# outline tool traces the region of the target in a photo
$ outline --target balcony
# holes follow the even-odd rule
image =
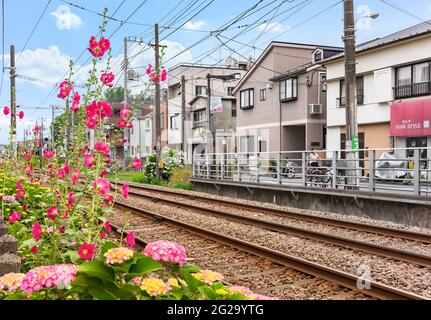
[[[431,82],[424,82],[420,83],[416,83],[408,85],[397,86],[393,88],[394,92],[395,99],[399,99],[406,98],[422,96],[431,94]]]
[[[193,126],[192,128],[194,129],[199,128],[206,127],[207,123],[207,121],[205,120],[201,120],[203,121],[197,121],[193,122]]]

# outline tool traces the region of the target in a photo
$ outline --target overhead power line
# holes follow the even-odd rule
[[[384,0],[379,0],[383,3],[395,9],[412,17],[420,21],[428,24],[431,25],[431,22],[428,20],[422,18],[413,13],[390,1]]]

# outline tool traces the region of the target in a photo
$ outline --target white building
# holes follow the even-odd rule
[[[430,74],[431,52],[431,29],[428,23],[423,23],[379,39],[357,46],[357,116],[359,127],[360,148],[419,147],[431,147],[431,78]],[[327,150],[345,149],[345,119],[344,53],[323,61],[327,69]],[[412,156],[411,151],[399,156]]]
[[[132,120],[133,127],[130,132],[131,154],[131,158],[144,158],[152,154],[152,113],[146,116],[134,118]]]

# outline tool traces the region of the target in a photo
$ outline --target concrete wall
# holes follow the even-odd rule
[[[21,263],[21,258],[16,255],[17,249],[17,243],[16,239],[7,233],[7,229],[5,225],[0,221],[0,276],[4,275],[8,273],[15,273],[19,272]]]
[[[375,220],[387,221],[412,226],[431,229],[431,201],[424,197],[411,197],[395,195],[386,195],[378,194],[378,200],[375,193],[361,192],[352,192],[344,190],[334,191],[321,190],[315,191],[304,188],[292,188],[276,186],[239,183],[228,183],[218,182],[217,184],[212,181],[207,182],[192,178],[193,190],[217,195],[269,203],[302,209],[331,212],[340,214],[364,217],[368,217]]]

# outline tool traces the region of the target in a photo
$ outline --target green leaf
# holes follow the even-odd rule
[[[203,286],[198,287],[198,290],[203,294],[210,300],[216,300],[217,296],[217,294],[209,287],[205,285]]]
[[[185,270],[191,273],[195,273],[200,271],[200,268],[198,266],[191,264],[186,264],[183,268],[182,266],[182,270]]]
[[[70,259],[72,263],[74,263],[80,259],[79,254],[75,251],[68,251],[66,254]]]
[[[106,266],[103,262],[99,261],[91,261],[93,262],[88,262],[80,265],[79,268],[79,272],[85,273],[96,277],[101,279],[114,280],[114,274],[113,270]]]
[[[137,259],[136,263],[132,265],[129,271],[129,273],[134,275],[135,276],[142,275],[158,270],[162,267],[161,264],[149,257],[145,256],[141,256],[141,257]]]
[[[121,289],[116,286],[115,283],[109,281],[105,281],[104,280],[103,285],[89,288],[89,290],[90,294],[94,296],[96,299],[103,300],[128,300],[133,298],[134,294],[132,291],[128,290]],[[128,287],[125,288],[128,289]]]
[[[201,282],[196,279],[191,275],[189,271],[182,269],[180,272],[182,276],[182,278],[186,281],[188,288],[192,291],[196,291],[199,285],[201,285]]]
[[[30,248],[34,246],[35,244],[36,246],[36,242],[33,238],[29,238],[31,239],[26,240],[21,243],[20,247],[26,248]]]
[[[117,246],[114,242],[110,241],[105,241],[102,247],[101,252],[101,256],[105,256],[104,255],[109,249],[116,248]]]

